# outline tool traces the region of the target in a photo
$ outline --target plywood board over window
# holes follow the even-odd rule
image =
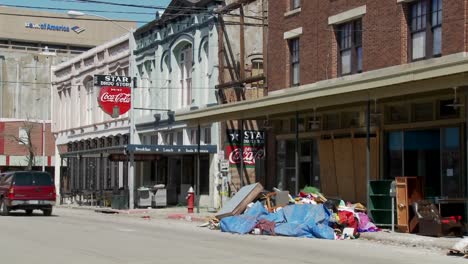
[[[362,202],[366,202],[367,198],[367,148],[367,138],[354,138],[353,141],[354,169],[355,177],[355,183],[356,201]],[[370,138],[371,162],[371,172],[370,176],[371,180],[378,179],[378,167],[379,157],[378,144],[375,136]]]
[[[341,139],[334,139],[333,141],[335,162],[335,167],[336,175],[340,197],[346,201],[355,201],[356,197],[355,190],[354,161],[353,156],[353,143],[351,138],[343,138]]]
[[[337,197],[339,193],[338,192],[338,188],[336,180],[335,169],[333,142],[330,138],[329,140],[319,140],[319,153],[320,167],[321,189],[322,193],[328,196],[332,196]]]
[[[366,203],[367,199],[367,139],[363,135],[355,136],[354,137],[323,139],[319,141],[319,150],[321,190],[325,196],[334,197],[338,197],[346,201]],[[378,179],[379,173],[379,140],[375,135],[371,135],[370,141],[371,155],[371,180]]]

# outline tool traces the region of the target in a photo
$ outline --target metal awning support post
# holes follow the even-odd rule
[[[295,120],[295,194],[298,194],[299,192],[299,166],[300,168],[299,159],[299,113],[300,112],[296,111]]]
[[[239,137],[240,145],[240,152],[239,150],[240,156],[240,173],[239,173],[241,189],[244,185],[244,157],[243,153],[244,143],[244,135],[243,137],[244,131],[244,121],[242,118],[240,121],[240,133]]]
[[[367,103],[366,122],[366,181],[367,201],[367,205],[366,203],[367,208],[369,208],[370,202],[370,195],[369,191],[371,169],[370,156],[370,119],[371,115],[370,111],[371,103],[370,98]]]
[[[64,194],[63,186],[65,185],[63,181],[63,161],[64,159],[61,155],[60,160],[60,169],[59,188],[59,193],[58,193],[60,201],[60,204],[63,204],[63,192]],[[66,176],[67,174],[67,179],[70,179],[69,174],[68,167],[70,166],[67,166],[67,171]]]
[[[198,122],[197,131],[197,163],[196,186],[196,197],[197,209],[197,213],[200,213],[200,146],[201,136],[200,131],[201,133],[200,125]]]

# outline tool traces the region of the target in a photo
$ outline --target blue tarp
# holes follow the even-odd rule
[[[245,214],[238,216],[234,216],[223,218],[220,223],[221,231],[234,233],[245,234],[251,232],[260,219],[265,219],[276,223],[275,232],[278,235],[301,237],[315,238],[334,239],[334,231],[329,225],[329,220],[331,213],[327,208],[322,205],[314,205],[310,204],[298,205],[291,205],[287,206],[275,213],[268,213],[260,202],[256,202]]]

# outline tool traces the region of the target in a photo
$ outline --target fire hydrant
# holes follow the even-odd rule
[[[194,205],[194,200],[195,196],[193,188],[194,187],[190,187],[189,189],[186,197],[187,201],[187,205],[188,213],[193,213]]]

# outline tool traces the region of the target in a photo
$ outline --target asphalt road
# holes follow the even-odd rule
[[[198,227],[193,223],[184,221],[160,219],[143,219],[137,216],[108,215],[81,210],[57,208],[52,217],[44,217],[38,212],[29,217],[19,212],[7,217],[0,217],[0,263],[78,264],[113,263],[141,264],[148,263],[221,263],[225,264],[268,263],[318,263],[322,264],[331,263],[390,263],[438,263],[467,263],[465,258],[446,256],[441,253],[422,249],[388,246],[363,240],[332,241],[313,239],[243,235],[233,235]]]

